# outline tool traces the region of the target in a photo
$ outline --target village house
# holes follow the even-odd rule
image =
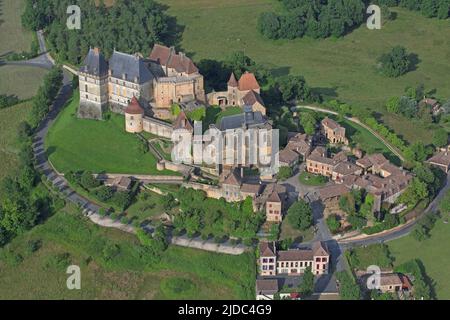
[[[399,293],[403,291],[412,291],[412,285],[408,277],[402,274],[396,273],[382,273],[380,276],[380,286],[378,290],[382,293]]]
[[[261,276],[271,276],[284,274],[289,276],[300,275],[304,273],[307,267],[310,267],[313,274],[316,275],[328,274],[330,255],[328,250],[325,244],[321,242],[317,242],[312,245],[312,248],[302,249],[277,250],[275,243],[271,242],[260,242],[259,247],[260,254],[259,259],[259,272]]]
[[[289,138],[288,142],[285,148],[279,152],[279,163],[281,167],[284,166],[295,168],[299,163],[301,159],[305,160],[307,156],[311,153],[312,139],[305,134],[297,133]]]
[[[343,144],[347,145],[348,144],[348,140],[345,135],[345,128],[341,126],[335,121],[327,117],[321,121],[320,128],[321,132],[328,140],[331,144]]]
[[[242,107],[247,106],[251,106],[254,112],[259,112],[263,115],[266,115],[266,109],[263,100],[260,95],[260,86],[254,74],[249,72],[244,72],[238,82],[233,72],[231,74],[227,86],[227,91],[217,92],[212,92],[207,95],[208,103],[211,105],[218,105],[222,107],[231,106],[238,106]]]
[[[442,170],[446,173],[448,173],[450,168],[450,154],[449,147],[447,147],[439,151],[426,161],[426,163],[430,163],[429,164]]]
[[[278,279],[257,279],[256,282],[256,300],[273,300],[275,295],[279,292],[280,288],[279,289]]]

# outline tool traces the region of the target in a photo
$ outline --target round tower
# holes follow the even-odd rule
[[[138,100],[133,96],[132,100],[124,111],[125,115],[125,126],[126,132],[133,133],[139,133],[143,131],[143,122],[144,110],[140,105]]]

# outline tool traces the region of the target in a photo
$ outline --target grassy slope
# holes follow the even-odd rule
[[[76,117],[76,110],[78,106],[78,92],[66,108],[60,114],[50,130],[46,142],[46,146],[49,157],[55,167],[62,172],[81,170],[89,170],[93,172],[140,174],[155,174],[159,175],[176,174],[170,171],[156,171],[156,160],[151,153],[141,154],[139,150],[139,141],[137,137],[124,131],[124,117],[113,113],[109,121],[81,120]]]
[[[165,252],[161,262],[152,267],[144,265],[140,260],[136,247],[137,239],[133,236],[116,230],[101,228],[87,221],[74,211],[73,207],[68,207],[43,224],[13,241],[10,247],[15,253],[20,253],[25,260],[16,267],[0,262],[0,299],[164,299],[221,299],[251,299],[253,294],[254,262],[251,254],[236,256],[228,256],[172,246]],[[67,275],[64,268],[57,269],[47,266],[49,259],[59,253],[70,253],[70,263],[81,266],[82,290],[66,290]],[[182,292],[177,294],[160,289],[162,284],[174,277],[187,279],[194,283],[195,292]],[[102,248],[106,242],[119,244],[122,253],[107,264],[101,259]],[[27,253],[26,244],[29,239],[42,240],[43,245],[41,249],[33,254]]]
[[[17,156],[18,149],[17,140],[17,129],[20,122],[26,120],[31,109],[31,102],[26,102],[4,109],[0,109],[0,181],[15,169],[18,161]]]
[[[2,0],[0,3],[0,56],[1,56],[10,52],[14,52],[29,51],[32,39],[32,33],[23,29],[21,25],[21,21],[20,16],[23,11],[25,4],[25,0]]]
[[[400,95],[406,86],[414,86],[421,82],[429,89],[436,88],[438,97],[450,97],[450,66],[448,62],[450,58],[450,39],[447,31],[450,26],[450,20],[443,21],[424,18],[419,14],[397,8],[397,20],[388,22],[381,30],[368,30],[364,25],[343,38],[321,40],[305,39],[271,41],[263,39],[256,30],[256,21],[261,12],[272,10],[280,5],[274,0],[217,0],[213,2],[206,0],[160,0],[169,6],[169,13],[177,17],[178,23],[185,26],[181,46],[198,61],[204,58],[222,59],[235,50],[242,50],[256,61],[267,65],[278,74],[294,73],[304,75],[311,86],[322,89],[323,93],[329,97],[337,96],[340,100],[359,106],[364,106],[383,113],[383,104],[389,97]],[[377,58],[395,45],[402,45],[419,56],[420,62],[416,70],[396,79],[387,78],[378,74],[374,68]],[[425,139],[429,136],[423,127],[416,135],[408,135],[410,122],[403,119],[393,127],[397,132],[412,140]],[[389,119],[384,120],[390,124]]]
[[[445,224],[441,219],[437,221],[435,226],[431,233],[431,238],[422,242],[416,241],[411,235],[388,243],[389,248],[395,259],[394,265],[398,265],[412,259],[418,258],[423,262],[427,275],[436,282],[435,288],[436,294],[438,299],[450,299],[450,268],[447,267],[450,263],[450,248],[448,244],[450,241],[450,224]]]

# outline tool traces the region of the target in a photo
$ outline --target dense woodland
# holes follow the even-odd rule
[[[133,1],[127,0],[118,0],[112,8],[106,8],[101,0],[97,7],[92,0],[27,0],[27,4],[22,17],[22,24],[29,29],[34,30],[46,29],[47,39],[51,49],[55,52],[60,60],[67,61],[74,64],[80,63],[90,47],[96,46],[101,48],[108,58],[114,50],[130,53],[140,52],[144,55],[148,55],[155,42],[170,42],[175,32],[169,32],[169,26],[171,19],[165,14],[164,9],[161,5],[152,0]],[[66,12],[68,6],[76,4],[81,8],[81,30],[69,30],[66,25],[67,20],[69,16]]]
[[[401,6],[413,11],[418,11],[426,17],[436,17],[440,19],[447,19],[450,15],[450,0],[382,0],[372,1],[354,0],[281,0],[284,9],[282,13],[269,12],[265,12],[261,14],[258,20],[258,28],[261,34],[270,39],[291,39],[300,38],[306,36],[313,38],[342,37],[354,28],[359,26],[365,21],[366,9],[368,5],[373,3],[381,6],[382,12],[382,21],[393,19],[388,7]]]

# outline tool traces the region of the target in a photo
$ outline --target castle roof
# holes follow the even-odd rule
[[[253,106],[257,102],[263,106],[264,106],[264,103],[261,97],[258,93],[253,90],[250,90],[242,99],[245,105]]]
[[[103,55],[100,51],[98,47],[93,49],[91,48],[88,53],[84,61],[84,65],[80,68],[80,72],[86,73],[97,76],[106,76],[108,73],[108,65]]]
[[[228,83],[227,83],[229,87],[238,87],[238,83],[233,72],[232,72],[229,79]]]
[[[142,84],[149,81],[153,79],[153,76],[150,71],[145,64],[142,58],[136,54],[132,55],[116,51],[115,50],[109,61],[109,65],[111,76],[138,84]]]
[[[124,112],[127,114],[144,114],[144,110],[140,105],[139,101],[137,100],[135,96],[133,96],[133,97],[128,105],[125,109]]]
[[[235,115],[227,116],[223,117],[220,122],[219,130],[223,131],[233,129],[241,128],[244,124],[250,127],[257,127],[266,124],[267,120],[263,116],[261,112],[257,111],[258,112],[249,112]]]
[[[281,202],[281,200],[279,195],[277,191],[275,189],[268,198],[267,201],[268,202],[282,203]]]
[[[241,77],[239,80],[238,85],[240,91],[257,90],[261,89],[253,73],[249,73],[247,70]]]
[[[181,111],[175,121],[174,125],[174,129],[185,129],[192,132],[193,131],[193,127],[189,120],[188,119],[184,111]]]
[[[189,57],[187,57],[183,52],[176,53],[175,48],[163,46],[156,43],[150,55],[150,59],[156,61],[162,65],[171,68],[175,69],[177,72],[189,74],[197,73],[198,69]]]

